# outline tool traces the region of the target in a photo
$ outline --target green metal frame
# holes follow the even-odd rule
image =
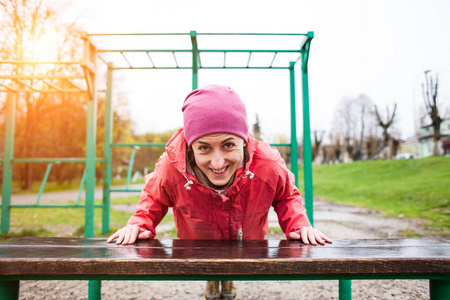
[[[308,71],[308,64],[310,45],[314,36],[313,32],[302,34],[237,33],[199,33],[192,31],[188,33],[178,33],[166,34],[162,33],[146,34],[83,34],[84,46],[84,55],[81,63],[75,62],[4,62],[2,63],[24,64],[46,63],[53,64],[81,64],[85,76],[76,75],[70,76],[34,76],[30,77],[0,76],[0,79],[15,80],[23,84],[19,88],[11,87],[0,82],[0,86],[4,87],[3,91],[8,91],[5,133],[5,144],[3,162],[3,177],[1,215],[1,233],[9,232],[10,216],[10,209],[22,207],[83,207],[78,200],[76,205],[47,205],[43,206],[38,203],[44,189],[52,164],[62,162],[85,162],[85,171],[80,188],[80,193],[85,185],[86,202],[84,206],[85,210],[85,238],[94,237],[94,210],[97,206],[102,208],[102,233],[109,233],[110,205],[110,192],[140,192],[136,190],[130,190],[129,185],[132,169],[134,154],[137,147],[163,147],[164,144],[143,143],[127,144],[113,143],[112,138],[113,125],[112,92],[112,77],[114,70],[125,69],[192,69],[192,89],[196,89],[198,84],[199,69],[282,69],[289,70],[290,80],[290,100],[291,142],[284,144],[272,144],[272,146],[283,146],[291,148],[291,168],[295,176],[296,184],[298,184],[298,153],[295,90],[295,66],[299,60],[301,64],[303,111],[303,164],[306,207],[309,219],[313,224],[312,155],[310,133]],[[14,119],[17,93],[30,90],[35,92],[58,93],[67,93],[82,92],[87,94],[87,116],[86,157],[69,159],[14,159],[13,155],[14,145]],[[229,49],[201,49],[198,44],[198,36],[259,36],[263,38],[267,36],[302,36],[303,39],[298,49],[287,50],[277,49],[247,49],[243,50]],[[11,205],[12,177],[12,164],[19,161],[38,162],[45,162],[49,163],[41,188],[36,205]],[[163,36],[172,35],[190,37],[192,49],[167,49],[163,50],[149,49],[97,49],[91,40],[97,36],[126,36],[133,36],[146,35]],[[96,140],[97,96],[95,83],[96,63],[97,57],[108,65],[107,80],[103,158],[96,158]],[[112,154],[112,147],[133,147],[129,168],[126,188],[122,190],[111,189]],[[172,53],[177,67],[156,67],[152,61],[153,67],[132,66],[123,54],[129,52],[141,52],[146,53],[152,62],[150,53],[163,52]],[[104,175],[103,180],[103,198],[102,205],[94,205],[95,169],[96,162],[103,162]],[[85,78],[88,90],[83,90],[77,87],[70,90],[50,84],[43,80],[50,79],[68,80],[73,78]],[[222,66],[212,67],[201,66],[201,53],[224,53],[224,62]],[[272,62],[269,66],[261,67],[250,67],[251,53],[274,53]],[[246,65],[235,67],[226,67],[226,53],[248,53],[248,61]],[[278,53],[299,53],[297,60],[284,67],[274,67],[273,63]],[[104,60],[102,53],[120,53],[130,66],[126,67],[115,67],[113,63]],[[192,53],[192,67],[179,67],[176,58],[176,53]],[[47,90],[37,90],[30,85],[24,86],[23,79],[41,80],[52,88]],[[100,286],[99,282],[94,280],[89,283],[89,294],[91,299],[98,298]]]
[[[2,193],[1,226],[1,233],[5,233],[9,231],[10,219],[10,207],[12,191],[12,185],[13,167],[12,162],[14,150],[14,140],[15,118],[15,113],[17,98],[17,94],[8,93],[7,96],[6,110],[5,137],[4,149],[3,164]]]
[[[104,166],[103,191],[103,212],[102,233],[109,232],[109,205],[111,192],[140,192],[140,190],[130,190],[129,186],[136,147],[163,147],[165,144],[139,143],[120,144],[112,142],[112,117],[113,111],[111,106],[112,98],[112,75],[114,70],[157,69],[192,69],[192,89],[198,88],[199,69],[284,69],[289,70],[290,80],[290,103],[291,137],[290,143],[284,144],[272,144],[272,146],[280,146],[291,147],[291,169],[295,176],[295,182],[298,186],[298,154],[295,85],[295,65],[300,59],[301,65],[303,109],[303,164],[305,192],[304,193],[306,210],[311,223],[313,223],[312,154],[310,132],[308,73],[308,65],[310,45],[314,35],[313,31],[306,34],[260,34],[244,33],[240,34],[232,33],[198,33],[193,30],[189,33],[159,34],[91,34],[87,37],[105,36],[170,35],[189,36],[192,45],[192,49],[143,49],[96,49],[99,55],[106,53],[120,53],[129,67],[115,67],[113,63],[106,60],[100,56],[101,60],[108,66],[107,75],[107,86],[105,120],[104,153],[105,162]],[[298,49],[288,50],[279,50],[273,49],[263,50],[209,49],[203,49],[199,48],[197,37],[204,35],[222,35],[287,36],[305,36]],[[126,189],[111,189],[111,171],[112,147],[133,147],[129,164]],[[177,67],[156,67],[149,53],[160,52],[172,53]],[[224,54],[224,65],[215,67],[205,67],[201,65],[200,54],[216,52]],[[256,52],[263,53],[275,53],[271,63],[268,67],[253,67],[249,66],[251,55]],[[227,67],[225,63],[227,54],[232,52],[249,53],[247,65],[239,67]],[[123,53],[135,53],[137,52],[146,53],[153,66],[140,66],[132,65]],[[272,67],[273,62],[278,53],[298,53],[300,57],[295,61],[290,62],[289,66],[283,67]],[[176,53],[192,53],[192,67],[179,67],[176,58]],[[351,286],[348,281],[342,281],[340,287],[345,298],[340,299],[351,299]],[[98,290],[101,285],[97,282],[89,282],[89,294],[92,299],[98,297]]]
[[[7,92],[4,153],[3,160],[2,196],[0,233],[7,233],[10,228],[10,214],[11,208],[55,208],[85,208],[85,238],[94,237],[94,207],[101,207],[94,204],[95,173],[95,162],[102,162],[104,158],[96,158],[96,131],[97,105],[95,79],[97,54],[95,48],[84,32],[82,36],[84,43],[84,54],[81,62],[0,61],[0,64],[19,65],[36,65],[41,64],[54,66],[56,75],[0,75],[0,92]],[[29,92],[48,93],[79,93],[87,95],[87,119],[86,142],[86,156],[81,158],[14,158],[15,109],[17,104],[17,94]],[[85,162],[85,168],[76,205],[41,205],[40,201],[53,163]],[[13,163],[19,163],[26,162],[30,163],[45,162],[49,163],[43,179],[36,203],[32,205],[11,205],[13,170]],[[83,78],[86,82],[87,89],[79,86],[70,80]],[[82,75],[63,67],[77,65],[84,74]],[[85,187],[85,204],[81,205],[80,200],[83,187]],[[47,81],[48,80],[58,80],[60,85]],[[72,88],[67,88],[64,83],[69,83]],[[50,88],[41,88],[46,85]]]
[[[175,33],[167,34],[161,33],[139,34],[89,34],[88,38],[104,37],[133,36],[184,36],[190,38],[192,49],[97,49],[100,59],[108,66],[107,77],[107,93],[106,100],[107,104],[106,113],[107,118],[112,119],[112,110],[110,106],[112,95],[112,74],[114,70],[159,69],[190,69],[192,73],[192,89],[198,88],[199,69],[282,69],[289,70],[290,78],[290,103],[291,137],[290,143],[278,144],[270,144],[274,146],[291,147],[291,169],[295,176],[296,183],[298,186],[298,152],[296,110],[295,81],[295,66],[300,60],[301,64],[303,111],[303,149],[305,197],[305,201],[309,219],[313,222],[312,160],[312,156],[310,132],[309,103],[308,76],[308,66],[310,44],[315,35],[312,31],[305,34],[288,34],[250,33],[199,33],[192,31],[188,33]],[[133,159],[136,147],[143,147],[164,146],[164,144],[140,143],[122,144],[111,141],[112,125],[108,120],[105,130],[104,146],[105,168],[110,170],[104,173],[103,202],[107,209],[111,192],[133,192],[137,191],[128,189],[132,170]],[[298,49],[285,50],[279,49],[201,49],[197,38],[201,36],[259,36],[263,38],[267,36],[285,36],[304,37]],[[110,188],[111,176],[110,166],[111,154],[111,147],[133,147],[131,155],[126,188],[119,190]],[[156,67],[151,57],[151,53],[172,53],[176,67]],[[224,61],[223,65],[208,67],[201,65],[201,53],[223,53]],[[251,67],[250,62],[252,53],[274,53],[271,65],[261,67]],[[226,53],[248,53],[248,60],[246,65],[230,67],[226,66]],[[278,53],[298,53],[297,61],[291,61],[289,66],[279,67],[274,67],[273,63]],[[153,66],[144,66],[131,64],[125,55],[129,53],[146,53]],[[121,55],[128,66],[117,67],[102,56],[109,53],[117,53]],[[186,67],[179,66],[176,57],[177,53],[192,53],[192,66]],[[104,233],[109,231],[108,221],[104,217],[102,229]],[[105,212],[104,216],[109,215]]]
[[[109,233],[109,216],[110,192],[136,192],[128,188],[132,171],[133,154],[138,146],[151,147],[155,146],[159,147],[165,145],[148,143],[125,144],[113,143],[112,138],[112,75],[114,70],[123,69],[192,69],[192,88],[196,89],[198,84],[199,69],[289,69],[290,77],[291,143],[282,144],[272,144],[272,146],[283,146],[291,148],[291,168],[295,176],[296,184],[298,184],[298,147],[296,126],[295,75],[295,65],[300,59],[301,63],[303,107],[303,148],[305,200],[309,218],[313,223],[312,159],[309,118],[308,63],[310,44],[314,36],[313,32],[302,34],[233,33],[198,33],[193,30],[189,33],[157,34],[84,34],[84,54],[82,62],[41,62],[5,61],[0,63],[17,64],[43,64],[66,65],[80,64],[84,72],[84,76],[76,75],[30,76],[13,75],[9,76],[1,75],[0,79],[20,82],[19,87],[5,85],[0,81],[0,86],[5,87],[0,92],[8,92],[7,101],[7,114],[5,130],[5,144],[3,160],[3,173],[1,227],[1,233],[9,232],[10,214],[10,208],[29,207],[49,207],[40,205],[40,199],[53,163],[68,162],[85,162],[86,168],[82,181],[76,207],[83,207],[80,203],[81,190],[85,187],[86,198],[85,209],[85,237],[92,237],[94,233],[94,207],[102,207],[102,233]],[[17,93],[30,91],[45,93],[87,93],[87,110],[86,158],[64,158],[44,159],[28,158],[18,159],[13,157],[14,145],[14,121]],[[231,49],[199,49],[197,38],[201,36],[213,36],[223,36],[229,35],[238,36],[304,36],[299,48],[290,50],[274,49],[247,49],[243,50]],[[189,36],[192,45],[192,49],[168,49],[164,50],[148,49],[96,49],[91,39],[96,36],[123,36],[125,35],[168,35]],[[14,162],[45,162],[49,164],[35,205],[11,205],[12,177],[12,166]],[[97,105],[95,78],[97,56],[102,60],[101,53],[120,53],[128,63],[129,67],[114,67],[113,63],[108,63],[105,117],[105,128],[103,158],[96,158],[96,149],[95,145]],[[123,147],[133,147],[127,180],[126,190],[111,189],[111,147]],[[157,52],[163,52],[172,53],[176,63],[176,67],[156,67],[152,61],[153,67],[132,66],[123,54],[132,52],[145,52],[151,61],[150,53]],[[95,162],[104,161],[103,202],[101,206],[94,206]],[[222,66],[211,67],[201,66],[200,53],[224,53],[224,62]],[[86,80],[87,90],[81,89],[75,85],[74,89],[62,88],[49,83],[46,79],[58,79],[67,81],[76,78],[82,78]],[[272,63],[265,67],[253,67],[249,65],[252,53],[274,53]],[[226,67],[226,53],[248,53],[248,61],[246,65],[235,67]],[[299,53],[299,58],[283,68],[271,66],[278,53]],[[192,54],[192,67],[180,67],[176,61],[176,53],[188,52]],[[37,89],[27,83],[23,80],[40,80],[53,89]],[[58,205],[52,207],[64,207]]]

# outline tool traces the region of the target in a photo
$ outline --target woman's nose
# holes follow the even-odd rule
[[[211,164],[213,169],[217,169],[218,170],[223,168],[224,164],[224,157],[222,153],[218,152],[216,153],[215,153],[212,159]]]

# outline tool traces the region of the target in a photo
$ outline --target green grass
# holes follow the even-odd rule
[[[19,232],[11,232],[4,234],[0,234],[0,243],[10,240],[25,236],[29,237],[38,236],[51,236],[52,232],[47,230],[43,228],[39,228],[37,229],[23,229]]]
[[[59,184],[56,182],[47,182],[44,189],[44,192],[51,192],[71,190],[79,190],[81,182],[81,178],[72,180],[71,182],[66,182]],[[12,194],[32,194],[39,193],[42,183],[43,182],[39,180],[37,180],[32,183],[30,190],[21,190],[19,181],[14,181],[12,187]],[[126,177],[121,179],[112,179],[112,185],[125,185],[127,181]],[[140,184],[144,183],[144,178],[140,178],[135,182],[130,182],[130,184]],[[103,182],[101,181],[96,182],[96,187],[102,187]]]
[[[0,234],[0,243],[15,238],[25,236],[84,236],[84,208],[42,208],[38,209],[34,208],[16,208],[11,210],[10,221],[11,228],[17,228],[21,231],[16,231],[5,234]],[[125,225],[132,213],[118,210],[111,208],[110,213],[110,232],[106,234],[101,233],[102,220],[101,219],[101,209],[96,207],[94,215],[94,233],[95,237],[107,237],[117,230]],[[130,204],[135,205],[139,200],[139,196],[116,199],[111,199],[111,204]],[[173,215],[167,214],[162,222],[174,222]],[[70,202],[68,203],[57,203],[63,205],[72,205],[76,203]],[[169,234],[176,236],[176,231],[170,231]],[[100,204],[101,200],[96,200],[96,204]],[[79,204],[84,205],[84,203]]]
[[[434,157],[425,159],[386,161],[368,161],[345,164],[313,167],[314,195],[332,201],[360,206],[378,210],[382,212],[387,216],[415,218],[422,220],[425,227],[442,235],[450,236],[450,157]],[[16,232],[5,235],[0,235],[0,242],[20,236],[84,236],[84,209],[80,208],[67,209],[61,208],[45,208],[41,209],[29,208],[11,209],[11,227],[16,228]],[[101,235],[101,209],[97,208],[95,212],[95,236],[106,237],[125,225],[132,213],[111,209],[110,227],[112,232]],[[112,204],[129,204],[134,206],[139,200],[139,195],[131,197],[110,200]],[[168,214],[162,222],[173,222],[173,216]],[[416,232],[404,232],[408,236],[418,236]],[[175,237],[176,229],[166,233]],[[304,183],[301,177],[300,184]]]
[[[313,166],[313,181],[314,195],[331,201],[361,206],[381,211],[387,216],[400,216],[420,219],[425,227],[445,236],[450,236],[450,157],[433,157],[424,159],[397,160],[385,161],[364,161],[337,165]],[[303,179],[298,180],[303,184]]]

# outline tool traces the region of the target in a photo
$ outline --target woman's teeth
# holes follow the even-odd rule
[[[218,174],[223,173],[226,169],[228,167],[224,167],[224,168],[218,170],[212,169],[211,169],[214,173]]]

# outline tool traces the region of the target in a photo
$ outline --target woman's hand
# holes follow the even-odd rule
[[[288,233],[288,237],[291,239],[296,239],[296,240],[300,239],[304,242],[302,243],[316,245],[318,243],[324,246],[325,242],[332,243],[332,240],[325,235],[319,230],[312,227],[303,226],[300,230]]]
[[[143,229],[137,225],[127,225],[127,226],[120,229],[115,233],[108,238],[107,242],[109,243],[113,241],[113,240],[117,238],[116,244],[123,244],[121,245],[133,244],[136,240],[137,239],[148,239],[152,236],[152,232],[148,230]]]

